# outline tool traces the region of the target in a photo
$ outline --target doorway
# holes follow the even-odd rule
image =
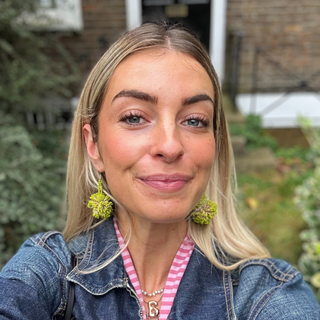
[[[193,31],[209,52],[210,34],[210,30],[211,0],[142,0],[142,22],[159,21],[166,21],[174,23],[180,23],[184,25],[189,29]]]

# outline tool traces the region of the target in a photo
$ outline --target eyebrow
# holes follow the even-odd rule
[[[157,103],[158,99],[157,97],[140,91],[134,90],[122,90],[116,95],[115,96],[112,101],[116,100],[117,98],[124,97],[134,98],[155,104]],[[189,105],[194,104],[198,102],[205,101],[210,101],[214,106],[214,103],[212,99],[206,94],[199,94],[194,96],[186,98],[182,100],[182,105]]]
[[[206,94],[200,94],[191,97],[185,98],[182,102],[183,105],[189,105],[194,104],[198,102],[205,101],[210,101],[214,106],[214,103],[212,99]]]
[[[157,97],[150,95],[146,93],[134,90],[125,90],[121,91],[114,97],[112,101],[113,101],[118,98],[122,97],[126,97],[133,98],[149,102],[156,104],[158,100]]]

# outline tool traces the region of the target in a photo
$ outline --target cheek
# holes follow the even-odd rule
[[[99,143],[99,147],[104,165],[106,174],[111,177],[111,176],[115,176],[122,171],[133,166],[144,153],[145,145],[140,139],[133,139],[125,136],[120,132],[112,132],[114,133],[103,132],[104,136],[109,138],[100,140],[104,143]]]
[[[195,161],[198,165],[200,167],[209,171],[211,171],[211,170],[215,155],[215,141],[213,137],[206,140],[196,144],[192,151]]]

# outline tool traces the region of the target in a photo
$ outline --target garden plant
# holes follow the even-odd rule
[[[72,85],[77,79],[77,69],[71,57],[59,40],[59,34],[34,30],[20,19],[23,14],[36,12],[39,0],[2,0],[0,6],[0,158],[0,269],[4,264],[20,246],[25,239],[38,232],[56,229],[61,229],[61,208],[63,200],[66,160],[66,140],[67,132],[59,130],[47,130],[39,131],[35,128],[28,127],[26,119],[27,112],[34,114],[46,108],[51,108],[50,99],[57,97],[70,98],[72,93]]]
[[[320,129],[318,128],[312,127],[310,120],[301,117],[300,123],[310,144],[309,160],[313,163],[314,168],[313,175],[304,180],[300,186],[296,188],[295,203],[301,212],[304,219],[307,224],[308,228],[301,232],[301,239],[304,241],[303,246],[303,252],[299,260],[299,268],[303,274],[306,281],[308,281],[315,291],[318,299],[320,302],[320,190]]]

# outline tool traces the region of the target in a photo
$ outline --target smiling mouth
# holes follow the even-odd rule
[[[164,175],[160,174],[162,175],[155,175],[140,177],[137,178],[144,184],[160,191],[168,191],[172,192],[181,190],[191,179],[191,177],[190,176],[177,174],[171,175]]]

